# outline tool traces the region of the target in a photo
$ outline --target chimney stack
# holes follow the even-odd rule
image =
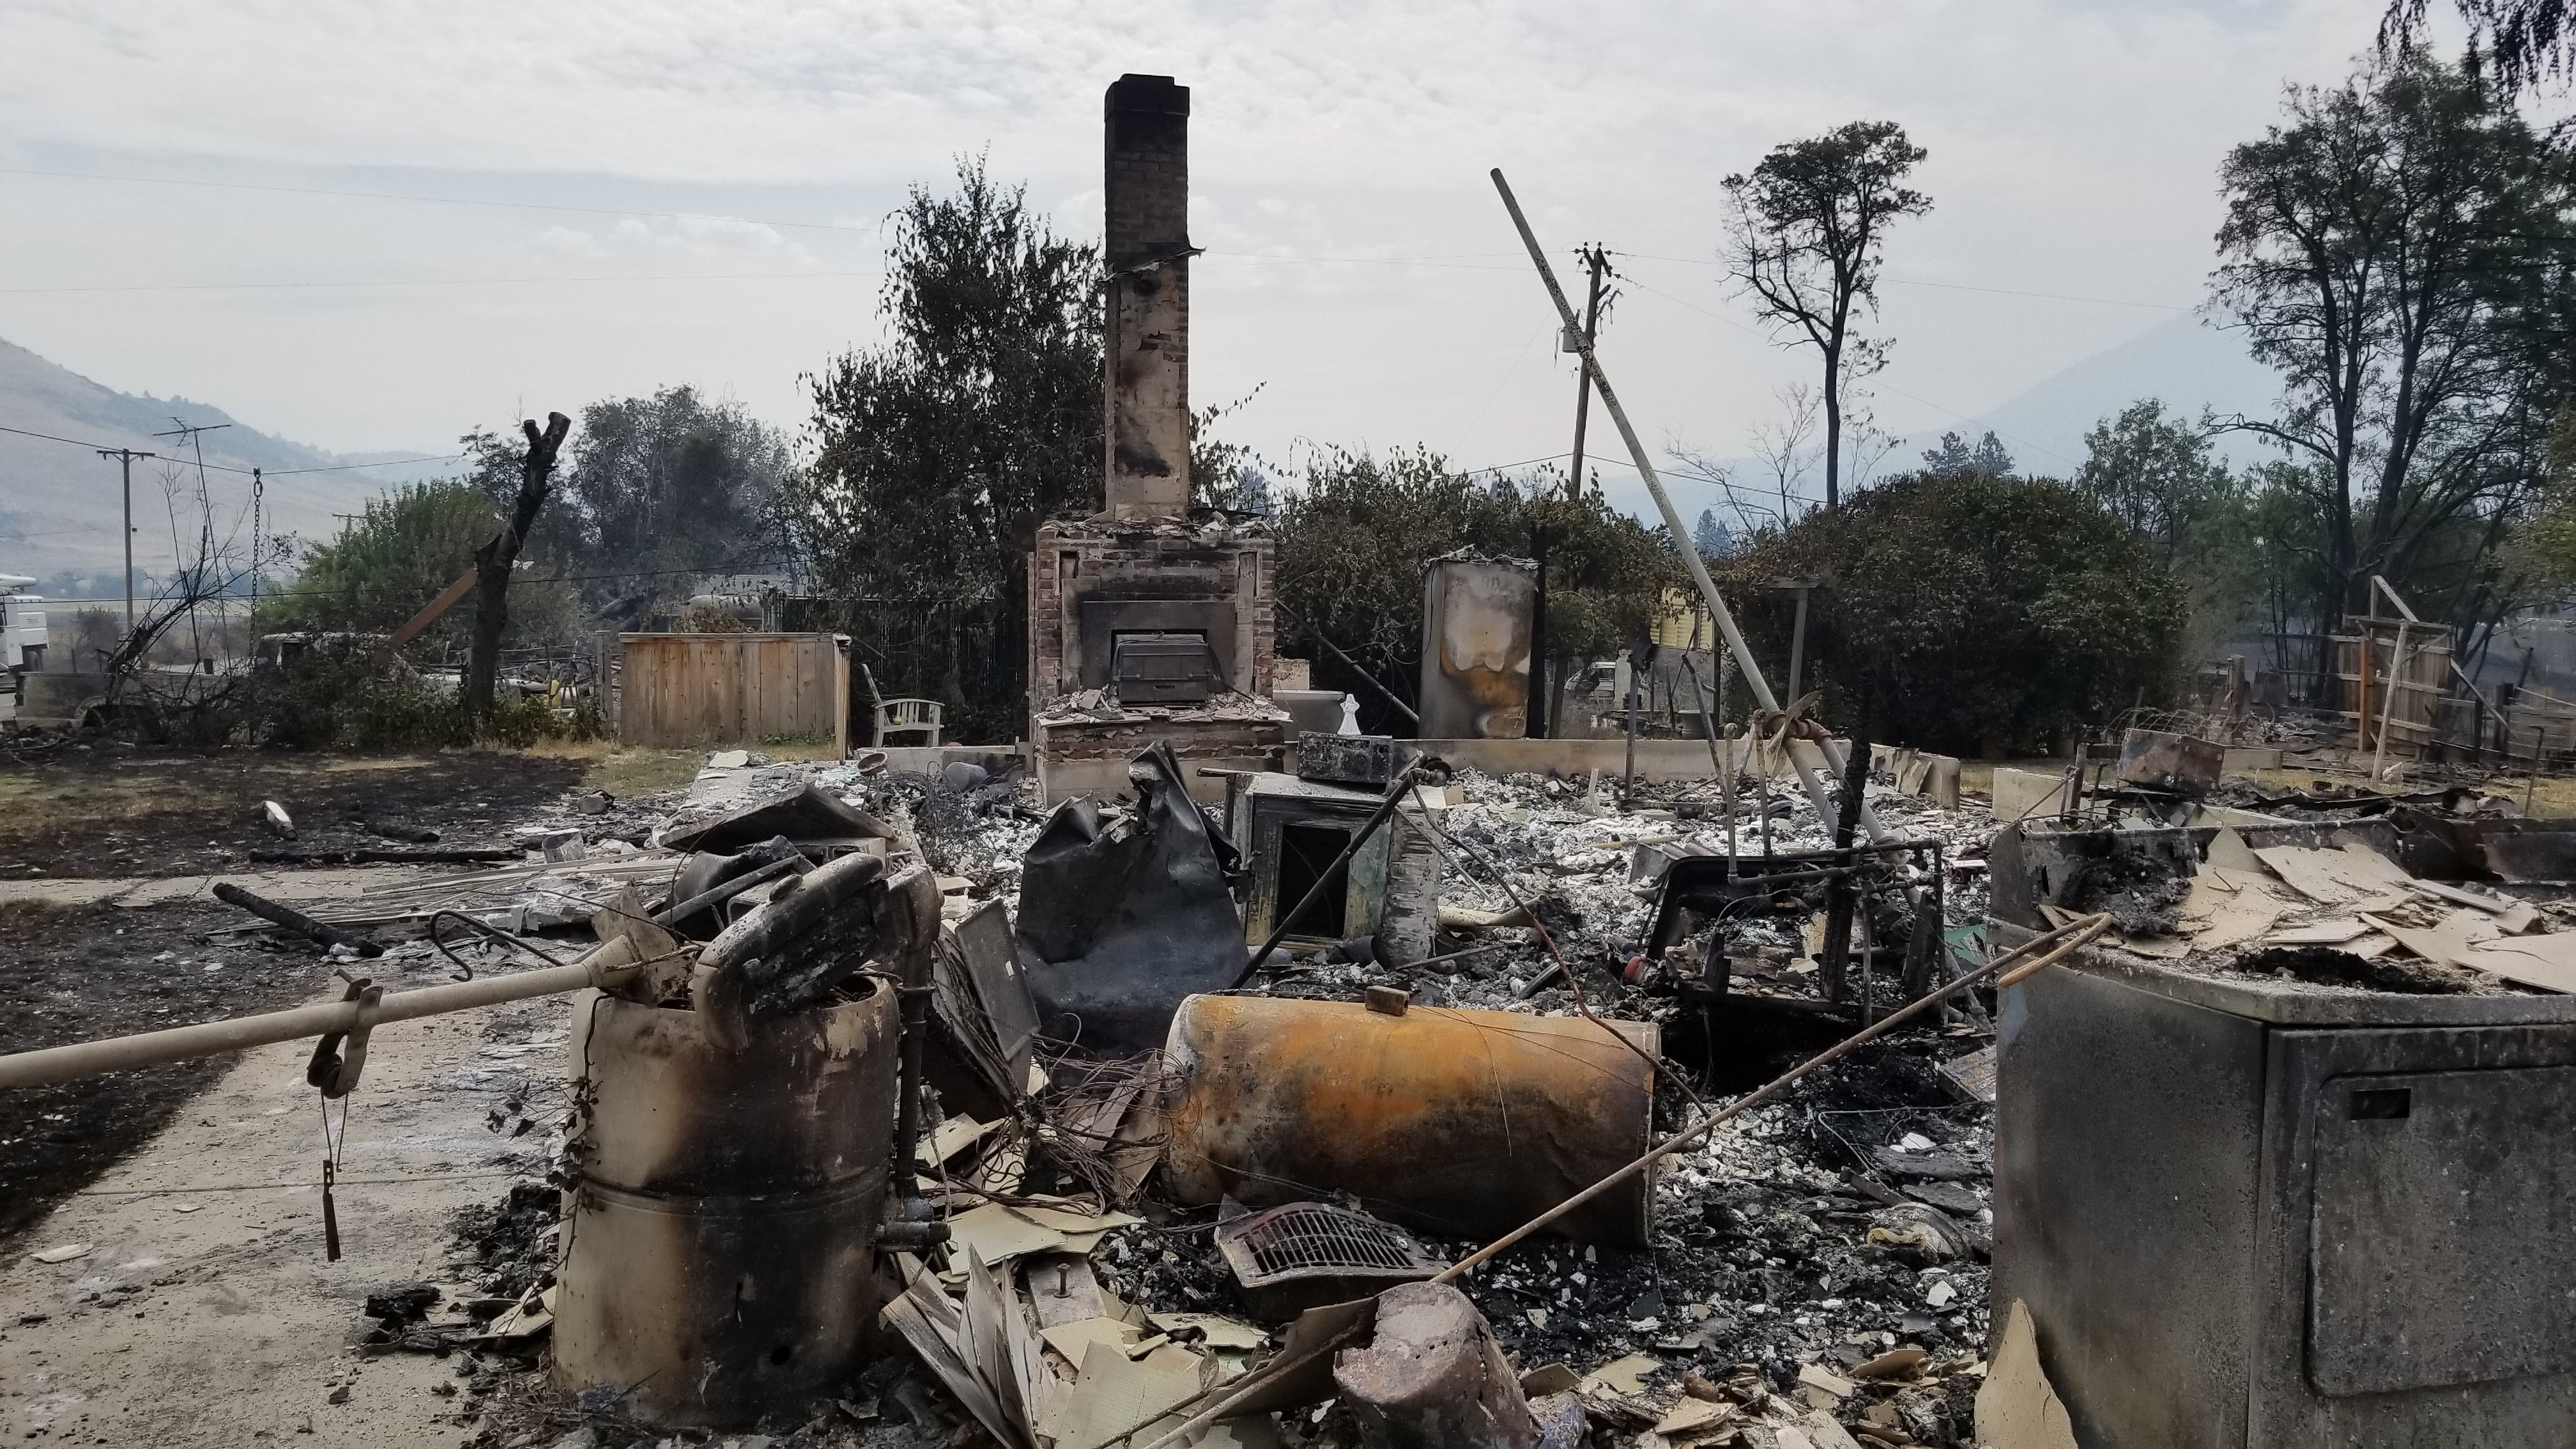
[[[1187,369],[1188,353],[1187,123],[1190,91],[1166,76],[1128,74],[1109,87],[1105,99],[1105,265],[1108,276],[1105,327],[1105,512],[1112,519],[1135,520],[1185,515],[1190,502]]]

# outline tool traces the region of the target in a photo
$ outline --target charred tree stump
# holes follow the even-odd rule
[[[506,593],[519,553],[547,497],[557,455],[572,423],[562,413],[551,413],[542,433],[532,419],[521,424],[529,445],[522,459],[522,480],[511,516],[503,531],[474,553],[477,607],[461,700],[468,717],[479,721],[489,716],[495,700],[500,642],[507,623]]]

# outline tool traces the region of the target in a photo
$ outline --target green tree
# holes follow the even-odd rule
[[[2142,399],[2096,425],[2085,437],[2086,458],[2073,481],[2142,536],[2156,543],[2168,564],[2181,560],[2203,510],[2225,491],[2231,479],[2226,466],[2213,458],[2209,427],[2193,427],[2177,415],[2168,415],[2158,399]]]
[[[2014,472],[2014,459],[1992,431],[1987,431],[1973,447],[1965,442],[1957,432],[1945,432],[1936,447],[1922,453],[1926,472],[1946,476],[2002,477]]]
[[[2539,474],[2545,428],[2568,384],[2571,193],[2565,168],[2504,99],[2480,79],[2406,48],[2333,90],[2293,90],[2283,124],[2231,152],[2220,172],[2229,212],[2219,234],[2213,305],[2281,377],[2284,398],[2276,418],[2231,420],[2280,446],[2298,465],[2276,479],[2315,512],[2322,567],[2319,594],[2301,614],[2320,627],[2365,607],[2371,575],[2387,575],[2426,616],[2465,622],[2498,604],[2483,559],[2527,505]]]
[[[1821,361],[1825,507],[1840,506],[1843,440],[1850,386],[1883,367],[1892,338],[1864,338],[1855,331],[1857,308],[1877,309],[1876,286],[1886,228],[1897,219],[1927,213],[1932,201],[1903,183],[1927,154],[1893,121],[1849,123],[1823,136],[1776,146],[1749,174],[1731,175],[1722,183],[1731,203],[1725,257],[1733,277],[1761,314],[1789,344],[1815,347]]]
[[[685,597],[699,574],[786,572],[795,561],[785,513],[784,488],[794,462],[789,441],[781,431],[748,416],[737,401],[709,401],[692,387],[679,384],[643,397],[598,401],[583,408],[553,519],[561,556],[585,579],[583,593],[595,606],[630,619],[654,605]]]
[[[1827,581],[1811,602],[1807,656],[1825,687],[1827,717],[1865,730],[1871,739],[1994,757],[2042,749],[2064,730],[2107,723],[2123,710],[2166,697],[2174,681],[2186,610],[2183,587],[2148,544],[2082,490],[2051,480],[1962,474],[1901,476],[1855,496],[1846,509],[1814,512],[1781,533],[1766,535],[1726,570],[1726,583],[1771,655],[1786,655],[1790,618],[1787,606],[1760,586],[1770,578],[1808,576]]]
[[[962,737],[1010,737],[1025,711],[1025,557],[1042,519],[1079,506],[1097,507],[1103,454],[1096,249],[1058,237],[1026,201],[1024,188],[998,185],[977,158],[959,160],[954,191],[940,196],[916,185],[896,217],[880,309],[890,340],[840,356],[807,381],[813,406],[807,434],[813,460],[789,486],[797,539],[883,692],[943,699]]]
[[[1724,523],[1718,519],[1713,510],[1704,508],[1693,527],[1693,546],[1704,560],[1720,559],[1731,553],[1734,547],[1734,538]]]
[[[1370,691],[1318,645],[1328,639],[1398,697],[1416,704],[1423,625],[1423,578],[1430,561],[1464,547],[1495,557],[1527,557],[1534,527],[1545,529],[1548,555],[1547,658],[1558,665],[1609,655],[1652,626],[1665,589],[1682,586],[1685,576],[1664,535],[1611,507],[1596,483],[1570,499],[1560,475],[1544,472],[1523,480],[1460,474],[1435,452],[1398,449],[1383,455],[1329,448],[1308,468],[1300,486],[1284,490],[1277,518],[1281,648],[1313,657],[1318,686],[1356,690],[1371,728],[1402,728]]]
[[[503,526],[499,510],[472,480],[421,482],[397,487],[373,499],[330,540],[306,547],[294,580],[261,600],[260,627],[266,631],[389,634],[407,622],[473,564],[475,552]],[[516,580],[511,596],[510,644],[565,643],[578,639],[583,615],[577,595],[565,584],[539,577]],[[439,659],[461,656],[474,613],[470,601],[450,609],[409,647],[416,657]]]
[[[2491,68],[2498,83],[2510,92],[2537,92],[2550,83],[2563,84],[2576,75],[2576,0],[2454,0],[2454,6],[2470,29],[2472,50]],[[2382,18],[2378,45],[2383,56],[2392,55],[2420,42],[2429,0],[2391,0]]]

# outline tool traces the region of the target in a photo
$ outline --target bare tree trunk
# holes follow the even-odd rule
[[[1826,358],[1824,398],[1825,420],[1825,507],[1828,514],[1838,510],[1839,495],[1840,440],[1842,428],[1842,400],[1839,395],[1840,357],[1837,349],[1828,351]]]
[[[511,518],[501,533],[475,552],[477,610],[461,695],[468,718],[480,721],[491,713],[496,692],[498,651],[507,620],[506,593],[519,553],[545,501],[557,456],[572,421],[562,413],[551,413],[542,434],[533,419],[521,424],[529,445],[522,461],[522,480]]]

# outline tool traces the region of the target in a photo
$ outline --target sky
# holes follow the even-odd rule
[[[1871,385],[1878,424],[1899,435],[1957,426],[2078,362],[2186,314],[2205,299],[2221,157],[2277,118],[2284,84],[2333,84],[2371,44],[2380,8],[2369,0],[1751,0],[1684,4],[1200,3],[756,0],[382,0],[369,4],[0,1],[0,335],[115,388],[215,402],[254,426],[333,451],[446,451],[465,429],[685,381],[793,429],[807,412],[799,377],[882,336],[875,306],[888,216],[911,184],[942,185],[960,154],[980,153],[1074,237],[1099,232],[1100,92],[1122,71],[1170,74],[1192,88],[1193,402],[1245,400],[1224,431],[1291,471],[1318,446],[1427,446],[1470,468],[1563,454],[1572,428],[1574,377],[1549,304],[1486,177],[1501,166],[1561,268],[1583,242],[1610,247],[1623,277],[1600,356],[1650,447],[1736,456],[1811,361],[1774,343],[1717,267],[1725,178],[1778,144],[1858,119],[1897,120],[1930,155],[1915,178],[1935,209],[1890,234],[1877,334],[1895,338],[1891,365]]]

